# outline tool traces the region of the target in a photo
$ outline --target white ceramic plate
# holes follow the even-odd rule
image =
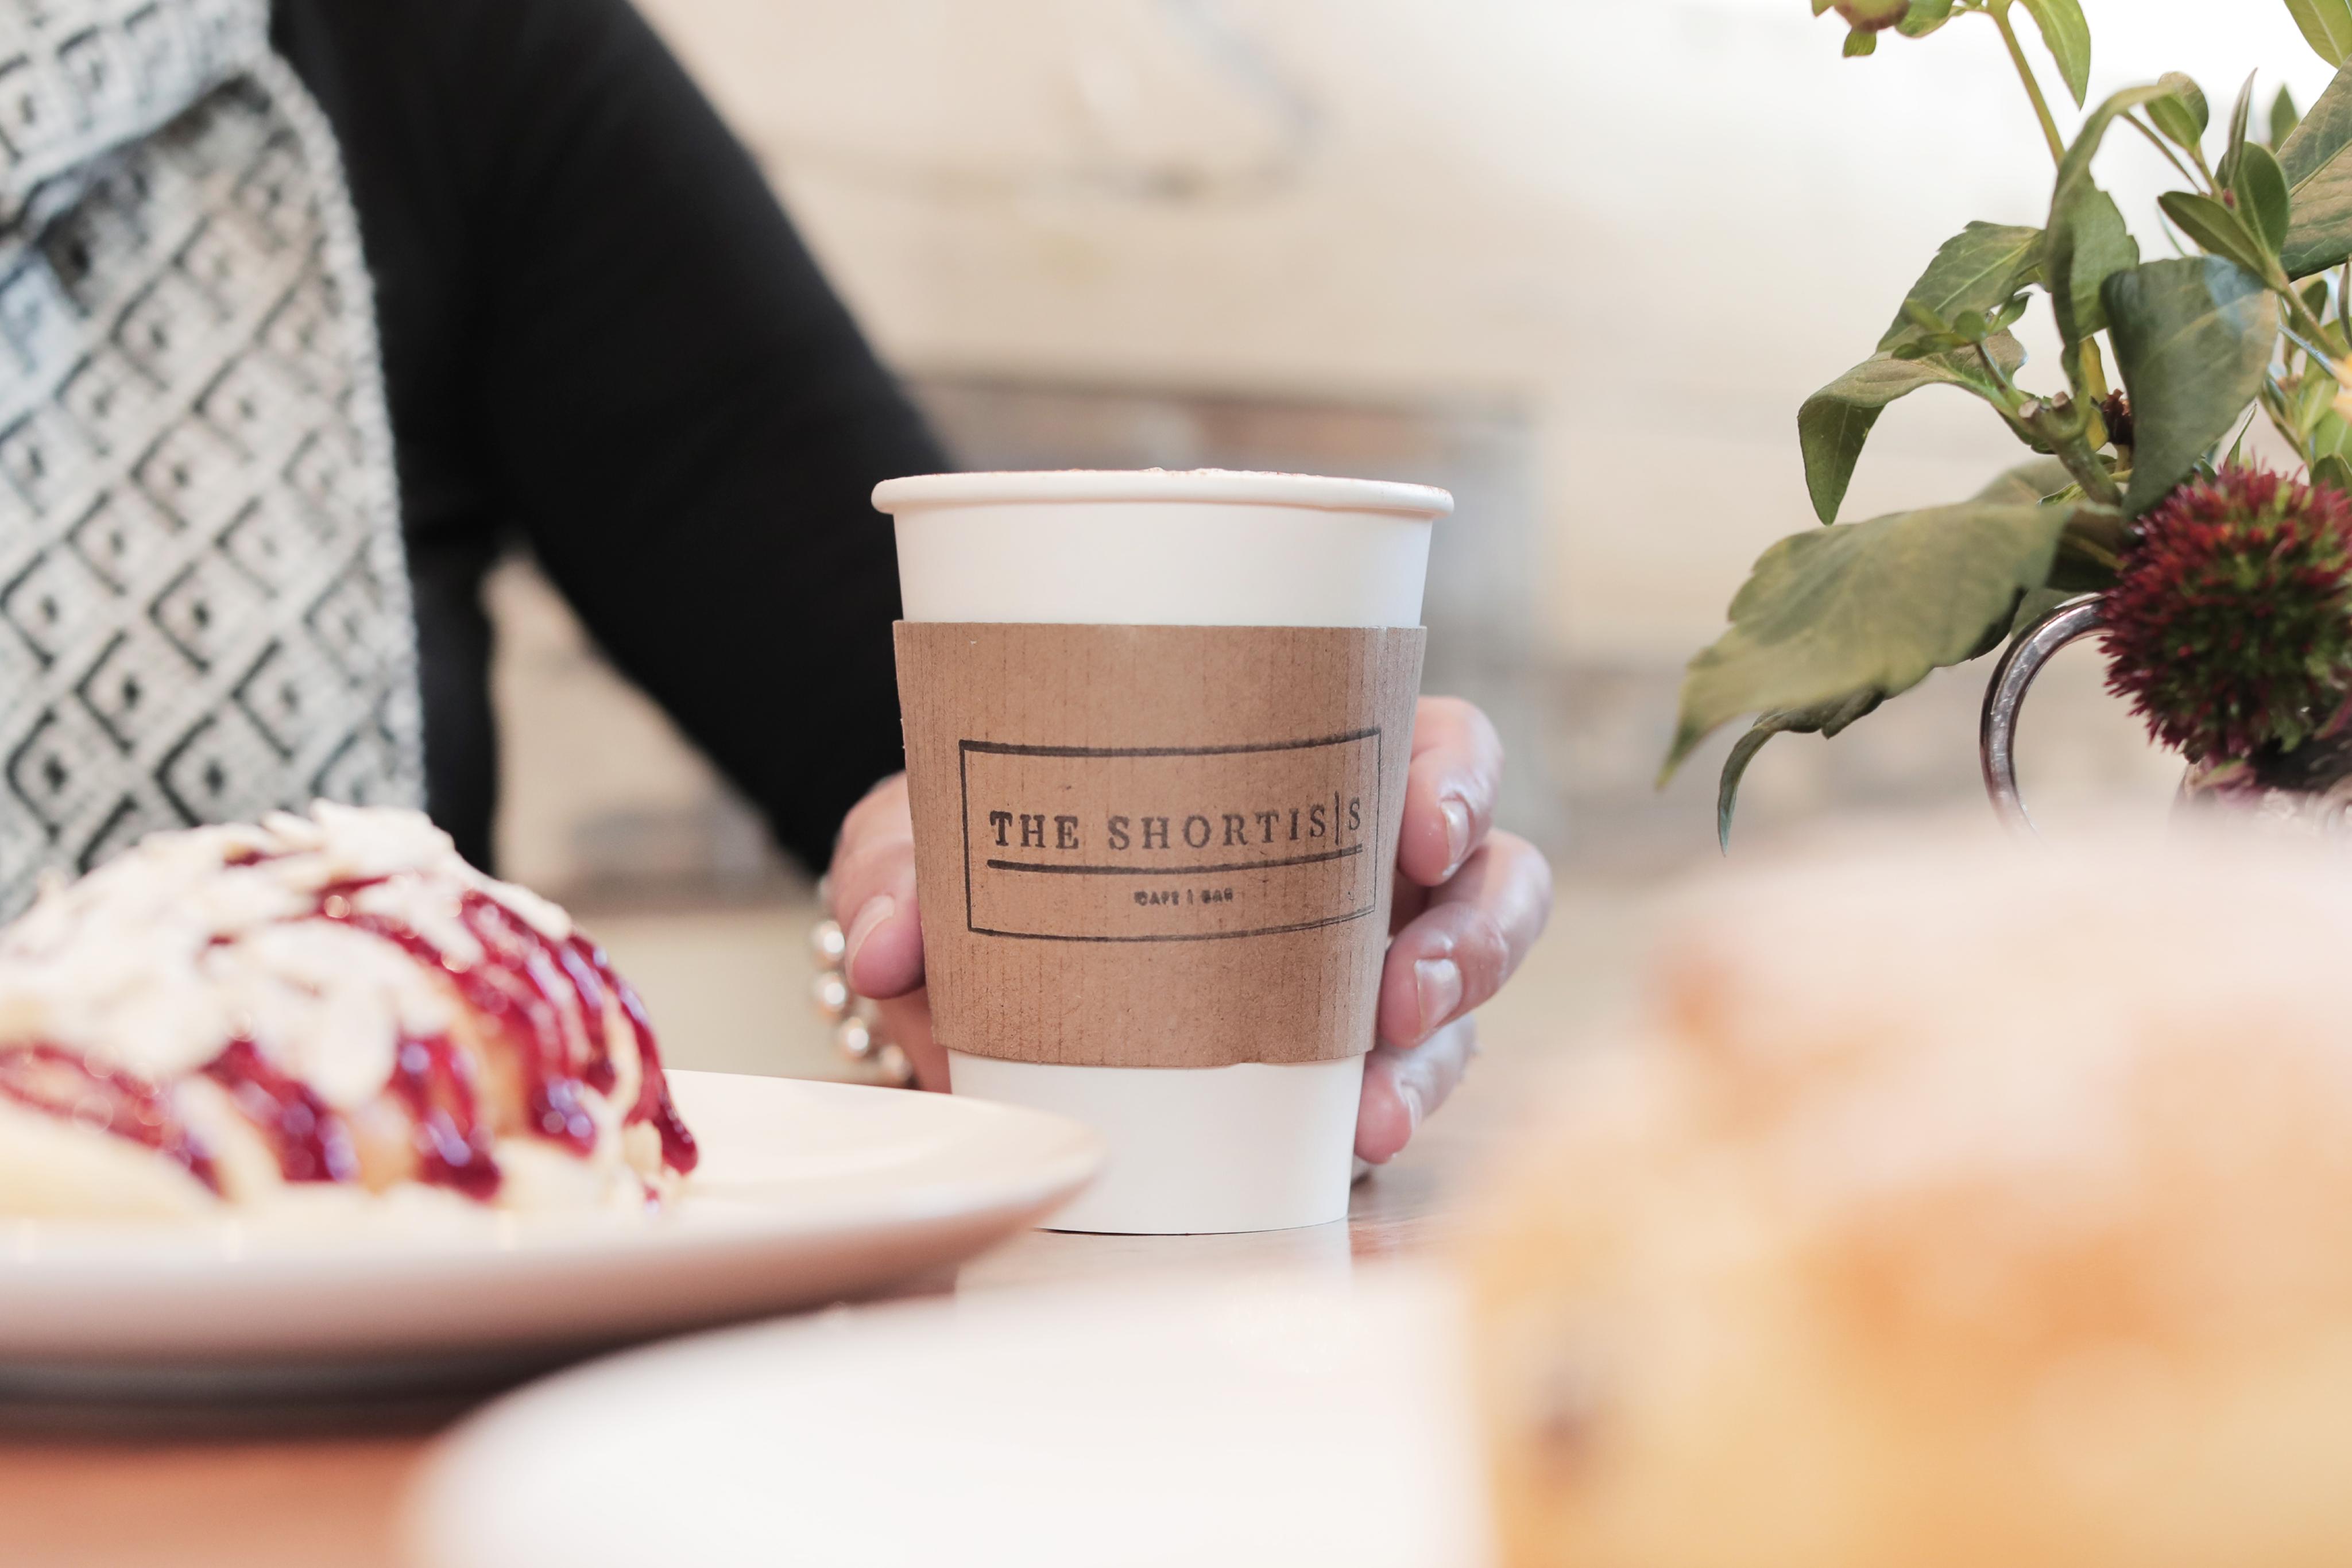
[[[835,1568],[1478,1568],[1490,1560],[1458,1351],[1457,1303],[1441,1282],[1418,1273],[1369,1270],[1349,1286],[1258,1280],[1002,1294],[709,1334],[584,1367],[505,1399],[460,1429],[428,1467],[411,1505],[409,1554],[419,1568],[625,1568],[805,1563]]]
[[[126,1392],[397,1387],[492,1375],[603,1345],[866,1294],[963,1260],[1046,1214],[1089,1181],[1103,1159],[1100,1139],[1072,1122],[988,1103],[846,1085],[678,1071],[672,1091],[704,1154],[684,1197],[659,1216],[460,1214],[457,1224],[363,1223],[328,1233],[263,1228],[232,1222],[134,1228],[0,1220],[0,1395],[117,1388]]]

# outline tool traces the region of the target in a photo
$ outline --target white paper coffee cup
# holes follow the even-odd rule
[[[1419,486],[1278,474],[1154,471],[955,474],[890,480],[875,490],[874,505],[895,518],[905,618],[909,622],[1090,625],[1382,628],[1419,626],[1432,525],[1453,507],[1445,491]],[[1191,1233],[1286,1228],[1339,1220],[1346,1215],[1363,1057],[1293,1064],[1250,1062],[1211,1068],[1097,1067],[1008,1061],[950,1051],[953,1092],[1060,1113],[1097,1127],[1111,1145],[1102,1178],[1051,1222],[1055,1228],[1125,1233]]]

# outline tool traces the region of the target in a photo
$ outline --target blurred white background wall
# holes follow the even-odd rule
[[[1662,798],[1652,790],[1682,661],[1713,636],[1749,561],[1771,539],[1812,525],[1793,433],[1801,400],[1867,353],[1934,248],[1968,221],[2041,222],[2051,162],[1992,27],[1978,17],[1848,62],[1839,25],[1788,0],[639,0],[765,167],[839,287],[969,459],[1017,465],[1231,463],[1425,477],[1463,491],[1432,580],[1433,680],[1492,707],[1514,752],[1505,814],[1576,868],[1645,868],[1709,851],[1717,740]],[[494,586],[506,757],[501,863],[549,888],[666,886],[741,902],[779,878],[758,825],[644,700],[622,688],[528,570],[509,568]],[[1753,836],[1854,807],[1956,802],[1975,791],[1974,712],[1982,668],[1947,673],[1835,742],[1778,742],[1748,775],[1741,831]],[[2327,78],[2277,0],[2083,0],[2097,38],[2093,96],[2179,68],[2203,82],[2219,120],[2251,70],[2311,101]],[[2102,812],[2115,799],[2160,811],[2178,765],[2146,747],[2084,649],[2063,658],[2034,704],[2021,759],[2037,804]],[[2021,452],[1972,399],[1931,391],[1888,413],[1854,481],[1847,517],[1963,497]],[[2152,256],[2167,253],[2152,204],[2167,170],[2136,136],[2118,134],[2101,166]],[[629,733],[632,745],[582,756],[578,734]]]
[[[1811,522],[1792,435],[1801,399],[1866,354],[1934,246],[1970,218],[2038,223],[2052,171],[1991,26],[1966,18],[1920,44],[1887,37],[1873,59],[1841,59],[1842,27],[1797,0],[643,0],[771,172],[808,235],[887,353],[904,368],[1411,401],[1449,392],[1520,399],[1536,422],[1543,495],[1541,632],[1552,651],[1575,657],[1680,657],[1714,633],[1740,572],[1764,543]],[[2276,0],[2084,0],[2097,41],[2095,96],[2177,68],[2202,80],[2220,117],[2251,69],[2309,99],[2327,78]],[[1855,483],[1849,517],[1965,496],[2016,448],[1958,393],[1925,396],[1889,413]],[[2153,151],[2120,136],[2105,166],[2137,221],[2159,186]]]
[[[1517,989],[1543,1011],[1606,984],[1631,907],[1625,879],[1712,857],[1714,743],[1662,797],[1652,790],[1682,660],[1712,636],[1750,559],[1770,539],[1811,525],[1792,427],[1801,398],[1866,354],[1936,246],[1971,218],[2038,224],[2052,171],[1993,30],[1979,19],[1845,62],[1838,26],[1782,0],[640,0],[761,160],[841,289],[949,434],[990,462],[1264,462],[1425,474],[1463,488],[1466,514],[1447,534],[1483,570],[1445,572],[1447,674],[1497,708],[1515,758],[1507,818],[1544,838],[1561,863],[1562,939]],[[699,1066],[839,1070],[795,999],[807,888],[777,862],[751,812],[597,657],[545,583],[514,562],[493,581],[505,766],[500,859],[509,874],[595,905],[597,924]],[[1959,803],[1975,793],[1974,716],[1983,670],[1948,672],[1833,743],[1780,741],[1748,774],[1742,842],[1864,808]],[[2326,78],[2276,0],[2084,0],[2098,40],[2094,94],[2181,68],[2202,80],[2220,117],[2251,69],[2311,100]],[[2179,764],[2147,748],[2084,649],[2063,658],[2038,694],[2021,751],[2029,793],[2055,833],[2119,809],[2160,813]],[[1928,392],[1888,413],[1853,485],[1849,517],[1966,496],[2018,451],[1970,400]],[[2160,165],[2137,138],[2120,135],[2102,168],[2154,256]]]

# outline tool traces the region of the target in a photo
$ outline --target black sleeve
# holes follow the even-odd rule
[[[821,275],[746,152],[626,0],[500,0],[478,7],[476,44],[463,67],[488,121],[467,227],[478,238],[480,413],[490,487],[599,643],[763,810],[784,848],[821,868],[843,814],[872,782],[902,766],[890,630],[899,606],[891,530],[868,500],[878,480],[947,465]]]

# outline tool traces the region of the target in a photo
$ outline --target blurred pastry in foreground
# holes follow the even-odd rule
[[[1612,1043],[1594,1046],[1497,1186],[1470,1254],[1480,1390],[1510,1568],[2082,1568],[2352,1563],[2352,864],[2322,851],[2195,841],[2031,853],[1980,843],[1838,860],[1717,885],[1664,942],[1644,1017]]]
[[[52,887],[0,937],[0,1215],[141,1216],[344,1204],[376,1195],[529,1208],[645,1207],[694,1166],[696,1146],[672,1105],[643,1005],[555,904],[475,872],[422,814],[319,804],[310,814],[156,835],[76,883]]]

